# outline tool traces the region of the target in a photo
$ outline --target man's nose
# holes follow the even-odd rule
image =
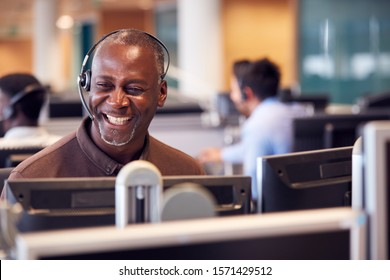
[[[128,106],[130,102],[128,97],[124,91],[120,88],[111,93],[111,94],[107,101],[110,105],[114,107],[119,107],[117,108]]]

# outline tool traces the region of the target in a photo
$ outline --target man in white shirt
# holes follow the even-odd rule
[[[45,102],[47,95],[47,90],[33,75],[24,73],[12,73],[4,76],[0,78],[0,116],[1,124],[4,135],[0,140],[0,149],[9,148],[14,148],[30,146],[40,146],[44,147],[50,145],[59,140],[60,136],[54,135],[50,135],[44,128],[39,126],[39,118],[41,110]]]
[[[203,150],[200,154],[198,158],[202,163],[222,161],[232,163],[243,163],[243,174],[252,177],[252,199],[256,202],[258,195],[256,173],[256,169],[257,157],[268,155],[287,153],[292,151],[292,119],[297,116],[301,116],[305,114],[304,108],[282,103],[277,97],[280,80],[280,72],[278,66],[269,60],[265,58],[252,62],[246,66],[241,78],[236,76],[232,81],[232,89],[230,95],[238,111],[247,118],[241,128],[241,141],[237,144],[222,148],[208,148]]]

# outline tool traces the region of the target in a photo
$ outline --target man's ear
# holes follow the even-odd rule
[[[166,80],[163,80],[160,84],[160,90],[158,98],[158,102],[157,103],[158,107],[163,107],[167,98],[167,84]]]
[[[254,92],[253,91],[250,87],[246,86],[243,88],[242,89],[243,101],[245,101],[252,100],[254,96]]]

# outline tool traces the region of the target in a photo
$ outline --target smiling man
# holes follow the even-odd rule
[[[153,163],[160,171],[162,175],[201,175],[205,173],[200,165],[191,157],[180,151],[168,146],[149,135],[148,128],[158,108],[163,106],[167,97],[167,83],[164,79],[164,50],[160,41],[149,34],[138,30],[129,29],[114,32],[97,44],[92,63],[91,70],[88,74],[88,85],[84,87],[89,91],[88,110],[91,118],[85,118],[76,132],[64,137],[60,141],[36,154],[16,167],[9,178],[75,177],[116,176],[121,168],[129,162],[140,159]]]

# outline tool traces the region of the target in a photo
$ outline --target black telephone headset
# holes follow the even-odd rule
[[[238,84],[240,91],[242,100],[245,101],[247,100],[247,95],[245,91],[244,90],[244,84],[243,79],[238,79]]]
[[[46,90],[42,85],[36,84],[31,84],[25,87],[25,88],[14,95],[10,100],[10,102],[8,106],[3,110],[1,118],[2,121],[10,118],[14,115],[15,111],[14,106],[26,96],[33,93],[40,91],[46,91]]]
[[[91,111],[87,105],[86,101],[83,94],[83,90],[89,93],[91,84],[91,69],[86,70],[86,66],[88,62],[90,56],[101,42],[102,42],[108,37],[114,34],[128,30],[133,30],[141,32],[147,35],[154,40],[164,49],[167,54],[167,65],[161,77],[162,81],[164,79],[168,71],[170,63],[170,55],[168,50],[164,43],[156,37],[151,34],[144,31],[133,29],[120,29],[109,33],[104,36],[93,45],[89,50],[85,56],[82,64],[81,71],[78,77],[77,84],[78,82],[78,89],[81,101],[89,116],[93,121],[94,117]]]

